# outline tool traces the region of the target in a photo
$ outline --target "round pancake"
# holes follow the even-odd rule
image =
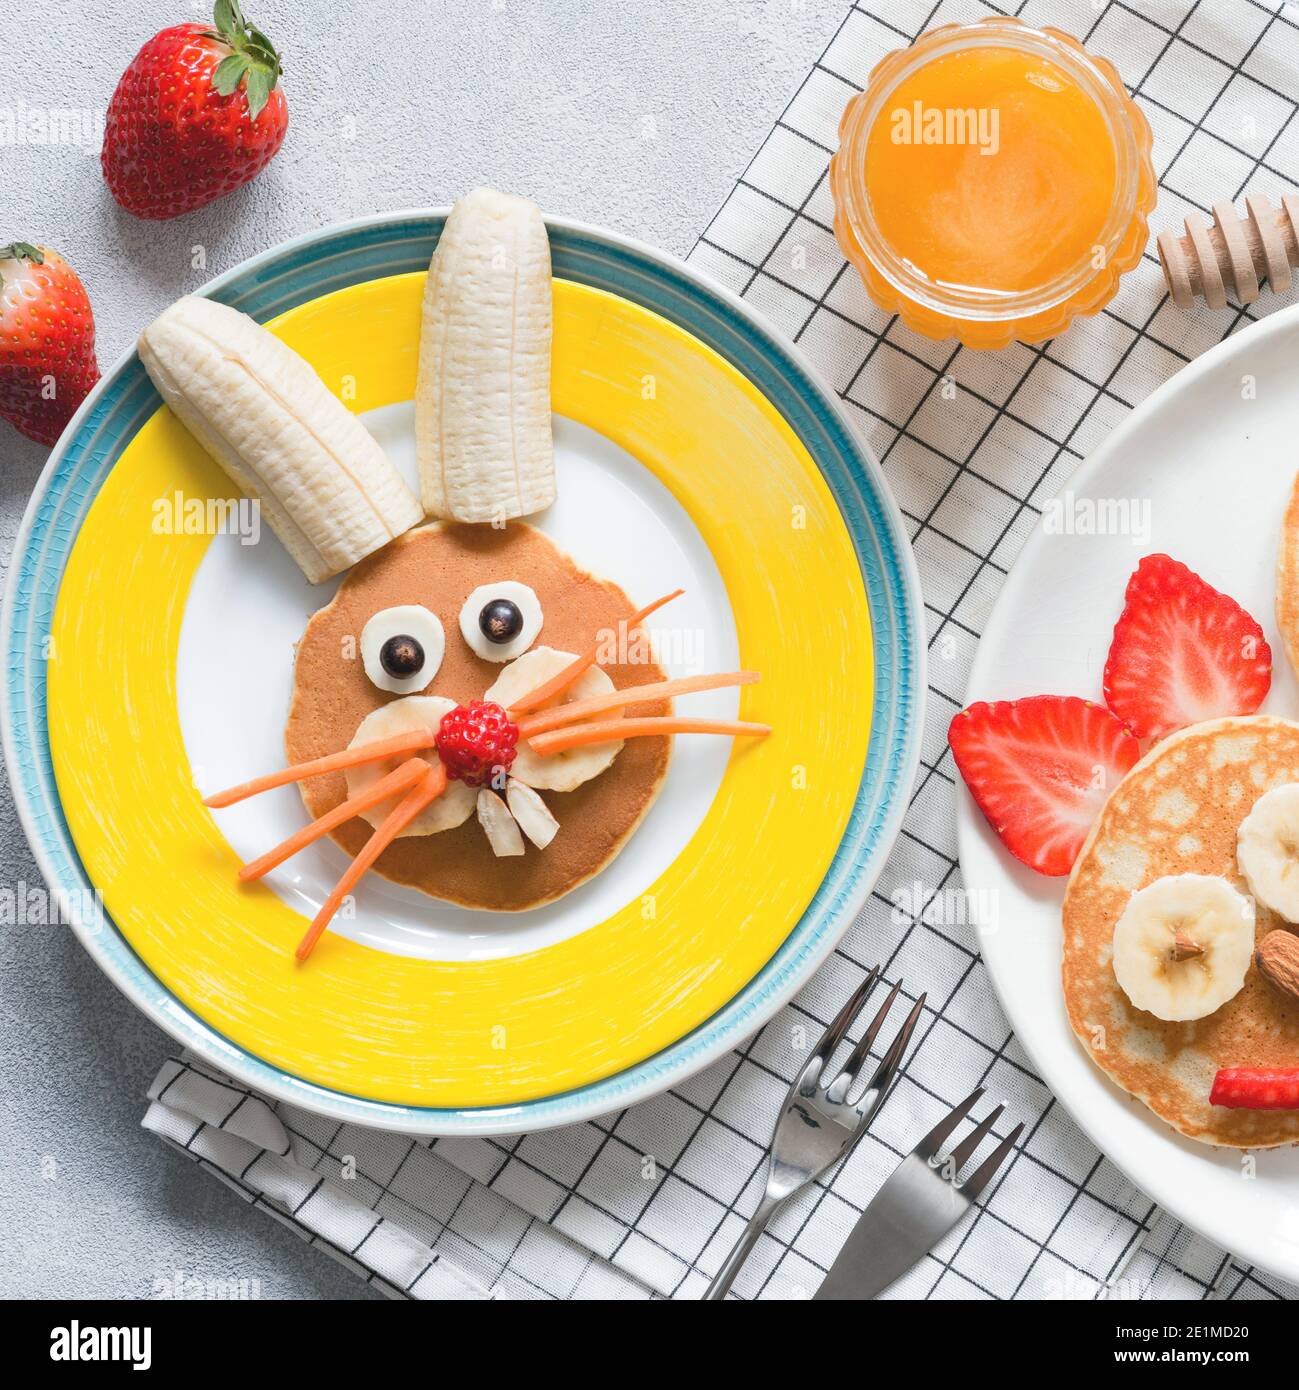
[[[1235,862],[1237,829],[1257,799],[1271,788],[1299,780],[1299,723],[1263,716],[1225,718],[1193,726],[1163,740],[1130,771],[1108,799],[1071,873],[1063,909],[1063,987],[1071,1025],[1095,1061],[1115,1082],[1188,1137],[1212,1144],[1256,1149],[1299,1141],[1299,1112],[1257,1111],[1210,1106],[1209,1097],[1216,1070],[1229,1066],[1299,1067],[1299,1004],[1272,987],[1252,965],[1240,992],[1215,1013],[1194,1022],[1170,1023],[1133,1007],[1118,984],[1111,964],[1113,927],[1132,893],[1163,876],[1186,873],[1222,876],[1248,896],[1249,889]],[[1257,903],[1256,938],[1288,924]]]
[[[1278,558],[1276,593],[1276,613],[1278,625],[1289,660],[1293,669],[1299,674],[1299,476],[1297,474],[1282,524]]]
[[[588,648],[599,632],[634,614],[635,606],[617,586],[584,572],[540,531],[520,523],[501,528],[437,524],[408,532],[353,568],[331,603],[312,617],[297,648],[292,701],[285,733],[286,755],[292,764],[346,748],[364,716],[396,697],[378,689],[366,678],[359,654],[359,634],[371,615],[394,605],[422,604],[440,617],[447,639],[442,665],[422,694],[447,696],[461,703],[482,698],[503,667],[475,656],[460,634],[459,611],[467,595],[481,584],[512,578],[527,584],[539,595],[544,623],[534,644],[575,652]],[[653,737],[628,740],[609,769],[571,792],[542,792],[561,828],[544,851],[528,843],[522,856],[496,858],[475,815],[453,831],[396,840],[375,865],[381,875],[442,899],[472,908],[516,912],[559,898],[601,870],[616,854],[650,806],[661,785],[670,755],[670,739]],[[345,799],[345,778],[335,774],[299,783],[309,814],[319,817]],[[616,686],[642,685],[666,676],[629,641],[629,663],[603,666]],[[333,836],[353,856],[372,833],[367,823],[353,819]],[[627,706],[629,714],[667,714],[668,705]]]

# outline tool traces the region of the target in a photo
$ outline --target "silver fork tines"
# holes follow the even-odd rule
[[[1022,1121],[1002,1140],[983,1163],[966,1180],[962,1187],[962,1191],[971,1201],[975,1200],[995,1175],[1003,1162],[1014,1147],[1024,1128]]]
[[[982,1141],[991,1130],[996,1121],[1004,1111],[1004,1104],[998,1104],[983,1120],[978,1123],[973,1131],[952,1150],[947,1160],[951,1167],[954,1178],[973,1155]]]
[[[875,1296],[907,1271],[951,1229],[973,1204],[1007,1159],[1025,1127],[1017,1124],[962,1184],[958,1178],[1005,1110],[998,1104],[943,1157],[942,1148],[985,1093],[979,1087],[951,1109],[900,1163],[869,1203],[815,1296],[817,1300],[859,1300]]]
[[[829,1076],[834,1053],[853,1026],[881,973],[876,965],[831,1022],[791,1086],[774,1130],[764,1195],[736,1245],[703,1297],[706,1302],[724,1299],[742,1265],[774,1213],[783,1202],[852,1151],[887,1098],[924,1007],[925,995],[921,994],[855,1101],[848,1098],[867,1069],[870,1050],[903,984],[896,983],[838,1072]]]
[[[1004,1111],[1004,1104],[999,1104],[941,1161],[937,1157],[940,1148],[985,1092],[983,1087],[976,1087],[974,1091],[954,1107],[917,1145],[914,1154],[927,1160],[953,1184]],[[999,1144],[985,1161],[962,1186],[961,1190],[973,1200],[992,1177],[1014,1145],[1023,1128],[1022,1122]]]
[[[927,1159],[933,1158],[956,1127],[984,1094],[984,1088],[980,1086],[958,1104],[942,1119],[934,1127],[916,1146],[914,1153]]]

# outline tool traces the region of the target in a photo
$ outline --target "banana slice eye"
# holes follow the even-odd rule
[[[363,665],[368,679],[379,689],[408,696],[423,690],[437,674],[443,659],[445,644],[443,625],[437,615],[420,605],[402,605],[382,610],[371,617],[362,630],[360,646]]]
[[[502,663],[516,659],[531,647],[540,632],[543,622],[541,607],[534,590],[520,582],[504,580],[480,586],[469,595],[460,612],[460,628],[465,641],[477,656],[489,661]]]

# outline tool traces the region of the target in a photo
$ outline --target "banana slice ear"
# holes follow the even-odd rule
[[[550,247],[541,209],[527,200],[480,187],[456,203],[448,217],[431,262],[423,304],[416,400],[416,445],[423,503],[430,515],[463,522],[499,524],[546,509],[555,499],[551,406],[552,289]]]
[[[215,301],[188,295],[169,307],[142,333],[138,347],[142,364],[167,405],[241,490],[258,504],[268,523],[312,584],[350,567],[423,520],[420,506],[377,442],[300,355],[247,315]]]

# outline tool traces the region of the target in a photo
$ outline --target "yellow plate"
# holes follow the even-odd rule
[[[556,280],[553,409],[597,430],[631,453],[671,491],[706,541],[730,597],[744,667],[762,670],[762,684],[745,691],[740,715],[773,724],[773,737],[733,753],[713,805],[686,849],[651,888],[652,916],[638,899],[573,938],[526,954],[483,961],[436,962],[393,955],[330,934],[304,967],[292,958],[306,921],[264,886],[240,887],[236,859],[194,789],[176,706],[176,655],[189,587],[211,538],[191,535],[147,544],[156,498],[229,496],[229,482],[164,408],[128,444],[83,523],[58,596],[48,688],[50,744],[61,800],[80,855],[112,918],[153,975],[215,1030],[285,1073],[361,1098],[414,1106],[481,1108],[558,1094],[622,1071],[679,1039],[727,1003],[772,957],[813,897],[843,834],[865,766],[872,706],[870,622],[857,556],[835,503],[806,449],[763,395],[708,347],[659,316],[604,291]],[[413,396],[423,274],[384,278],[325,295],[269,325],[334,387],[349,381],[348,406],[361,412]]]

